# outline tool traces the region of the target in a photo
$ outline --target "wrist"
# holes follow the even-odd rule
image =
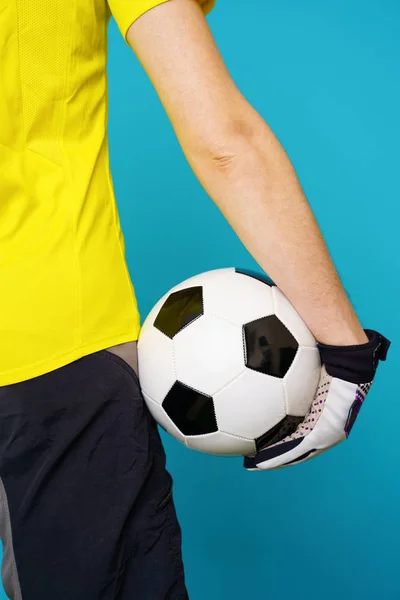
[[[330,331],[325,334],[320,335],[318,338],[319,343],[326,346],[345,347],[361,345],[368,343],[369,339],[365,331],[360,326],[353,330],[339,327],[334,331]]]

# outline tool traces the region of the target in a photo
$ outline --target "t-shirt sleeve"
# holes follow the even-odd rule
[[[135,21],[142,15],[151,9],[170,0],[108,0],[109,7],[124,38],[126,38],[127,31],[134,21]],[[215,4],[216,0],[196,0],[201,6],[205,14],[207,14],[211,11]]]

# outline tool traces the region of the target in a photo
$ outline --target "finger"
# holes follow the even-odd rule
[[[310,443],[307,435],[296,439],[276,444],[274,446],[268,447],[260,451],[254,457],[245,457],[244,462],[245,469],[271,469],[278,468],[293,461],[304,460],[312,453],[318,451]]]
[[[345,428],[347,417],[344,409],[342,397],[334,387],[325,404],[323,412],[311,431],[305,435],[300,434],[293,439],[286,440],[261,450],[253,457],[246,457],[244,467],[250,469],[273,469],[303,461],[313,457],[318,452],[327,450],[347,438]],[[298,430],[305,431],[304,427],[300,425]]]
[[[309,412],[293,434],[274,445],[261,450],[253,457],[246,458],[244,465],[246,469],[269,468],[278,468],[287,462],[304,460],[312,453],[317,450],[308,446],[308,435],[316,426],[323,413],[324,405],[327,398],[330,387],[332,381],[332,377],[328,375],[324,367],[322,367],[320,380],[317,392]]]

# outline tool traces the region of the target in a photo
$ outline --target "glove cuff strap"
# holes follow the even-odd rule
[[[358,384],[371,382],[374,378],[377,367],[380,360],[385,361],[390,344],[389,340],[379,333],[373,330],[366,329],[365,332],[369,340],[366,344],[347,346],[330,346],[317,343],[320,354],[322,363],[324,364],[328,374],[346,381]]]

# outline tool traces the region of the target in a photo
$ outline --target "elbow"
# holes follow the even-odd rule
[[[237,165],[243,163],[244,159],[249,159],[255,152],[255,147],[254,142],[250,136],[234,135],[229,135],[222,137],[216,142],[203,144],[197,148],[197,151],[191,153],[191,157],[194,163],[203,166],[208,169],[214,170],[218,172],[229,172],[237,167]]]
[[[258,119],[237,119],[231,122],[229,126],[223,131],[218,133],[214,132],[212,139],[199,138],[198,143],[195,143],[196,150],[191,153],[196,162],[200,162],[221,172],[230,171],[235,168],[237,164],[254,157],[265,144],[265,137],[270,129],[258,114]]]
[[[209,154],[209,160],[212,166],[219,170],[223,171],[231,169],[237,160],[237,159],[240,154],[238,151],[236,152],[232,149],[231,151],[211,152]]]

